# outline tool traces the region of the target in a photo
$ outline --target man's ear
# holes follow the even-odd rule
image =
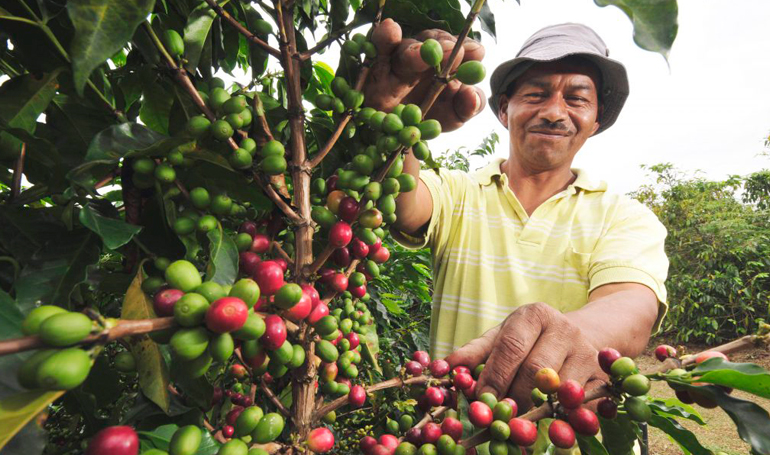
[[[508,124],[508,114],[507,114],[509,98],[506,94],[502,94],[499,98],[498,109],[497,115],[499,120],[507,130]]]
[[[591,135],[595,134],[601,126],[602,117],[604,109],[604,105],[600,103],[598,110],[597,117]]]

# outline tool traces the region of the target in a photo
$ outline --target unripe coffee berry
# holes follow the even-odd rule
[[[545,394],[550,394],[556,392],[560,385],[560,379],[557,372],[550,368],[543,368],[536,373],[534,379],[535,387]]]
[[[621,378],[628,376],[637,372],[636,366],[633,360],[628,357],[621,357],[612,363],[610,370],[611,376]]]

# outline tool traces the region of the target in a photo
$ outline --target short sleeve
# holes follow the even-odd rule
[[[425,184],[428,189],[432,199],[432,213],[426,230],[421,236],[417,237],[406,234],[392,227],[391,234],[396,242],[407,248],[418,249],[428,246],[432,249],[434,255],[441,255],[438,251],[447,242],[452,223],[452,218],[459,179],[458,171],[439,170],[439,172],[431,170],[421,170],[419,177]]]
[[[667,275],[669,263],[663,247],[667,233],[666,229],[654,214],[644,205],[634,200],[626,199],[621,202],[612,222],[599,240],[592,254],[588,272],[589,286],[589,293],[598,287],[606,284],[628,282],[643,284],[652,290],[657,297],[659,304],[658,318],[653,328],[653,333],[658,331],[668,308],[666,291],[664,283]]]

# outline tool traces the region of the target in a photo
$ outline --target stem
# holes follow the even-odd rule
[[[451,385],[451,380],[447,379],[437,379],[430,376],[422,375],[405,379],[398,377],[365,387],[365,390],[367,394],[386,389],[414,384],[420,384],[435,383],[445,385]],[[348,403],[348,397],[344,396],[334,400],[315,410],[312,420],[317,421],[328,413],[335,410]]]
[[[291,267],[294,263],[291,258],[281,246],[278,242],[272,241],[270,245],[271,250],[275,251],[280,257],[287,261],[287,262]]]
[[[299,55],[299,59],[302,61],[308,60],[311,56],[352,30],[354,28],[354,24],[351,22],[344,27],[336,31],[331,34],[326,38],[319,42],[312,48],[300,54]]]
[[[26,152],[26,143],[22,142],[19,156],[16,161],[14,168],[10,198],[13,199],[17,197],[20,193],[22,176],[23,176],[24,167]]]
[[[544,404],[525,413],[520,418],[534,422],[553,416],[554,408],[550,403],[544,403]],[[491,436],[489,430],[485,430],[474,435],[469,438],[460,441],[457,443],[466,448],[474,447],[490,440]],[[602,386],[593,389],[587,392],[584,401],[586,403],[593,400],[611,395],[610,391],[606,386]]]
[[[762,345],[766,346],[770,345],[770,338],[766,335],[748,335],[743,337],[707,350],[708,351],[715,351],[720,352],[726,355],[753,347],[758,345]],[[682,366],[690,365],[694,363],[697,356],[697,354],[688,357],[682,360]]]
[[[317,272],[321,268],[328,258],[332,255],[336,248],[329,243],[322,252],[318,256],[313,263],[309,265],[306,271],[306,276],[311,276]]]
[[[268,385],[264,379],[264,377],[260,377],[260,385],[262,390],[265,394],[278,409],[283,416],[291,418],[291,413],[283,404],[280,400]]]
[[[253,34],[236,20],[213,0],[205,0],[208,5],[221,17],[226,21],[241,34],[247,38],[252,44],[261,48],[271,55],[279,59],[281,55],[278,50],[270,46],[269,44]]]
[[[149,333],[173,327],[174,323],[173,317],[166,317],[162,318],[137,320],[121,320],[112,328],[103,330],[102,332],[90,335],[76,344],[81,345],[93,343],[98,343],[103,344],[124,337]],[[0,356],[15,353],[46,347],[45,343],[37,336],[29,336],[25,337],[5,340],[0,342]]]
[[[258,183],[264,192],[271,200],[293,223],[298,224],[303,222],[302,218],[284,201],[269,182],[263,182],[260,174],[256,173],[254,175],[254,180]]]
[[[434,81],[420,106],[422,110],[424,118],[440,94],[444,89],[448,82],[447,77],[454,64],[460,49],[470,30],[473,23],[481,10],[485,0],[476,0],[467,18],[464,26],[451,53],[447,62],[438,78]]]

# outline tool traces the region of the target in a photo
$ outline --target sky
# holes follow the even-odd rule
[[[610,50],[610,57],[624,63],[629,76],[631,93],[616,123],[601,135],[589,139],[576,156],[574,165],[607,182],[610,190],[627,194],[650,180],[640,165],[670,162],[680,169],[689,172],[702,171],[701,176],[711,179],[721,179],[733,174],[744,175],[763,168],[770,168],[770,157],[762,155],[765,140],[770,133],[770,34],[766,25],[770,14],[770,2],[766,0],[679,0],[679,30],[669,57],[670,69],[662,55],[637,48],[632,39],[632,23],[617,7],[597,7],[592,0],[521,0],[521,6],[514,0],[489,0],[497,25],[497,44],[488,34],[482,37],[486,52],[487,79],[479,85],[489,93],[489,76],[497,65],[515,56],[522,43],[533,33],[544,26],[566,22],[581,22],[593,28],[603,39]],[[488,108],[459,130],[441,135],[430,144],[434,154],[463,145],[472,148],[494,129],[501,138],[496,155],[506,157],[509,147],[507,132]],[[472,168],[482,167],[489,158],[473,158]]]

